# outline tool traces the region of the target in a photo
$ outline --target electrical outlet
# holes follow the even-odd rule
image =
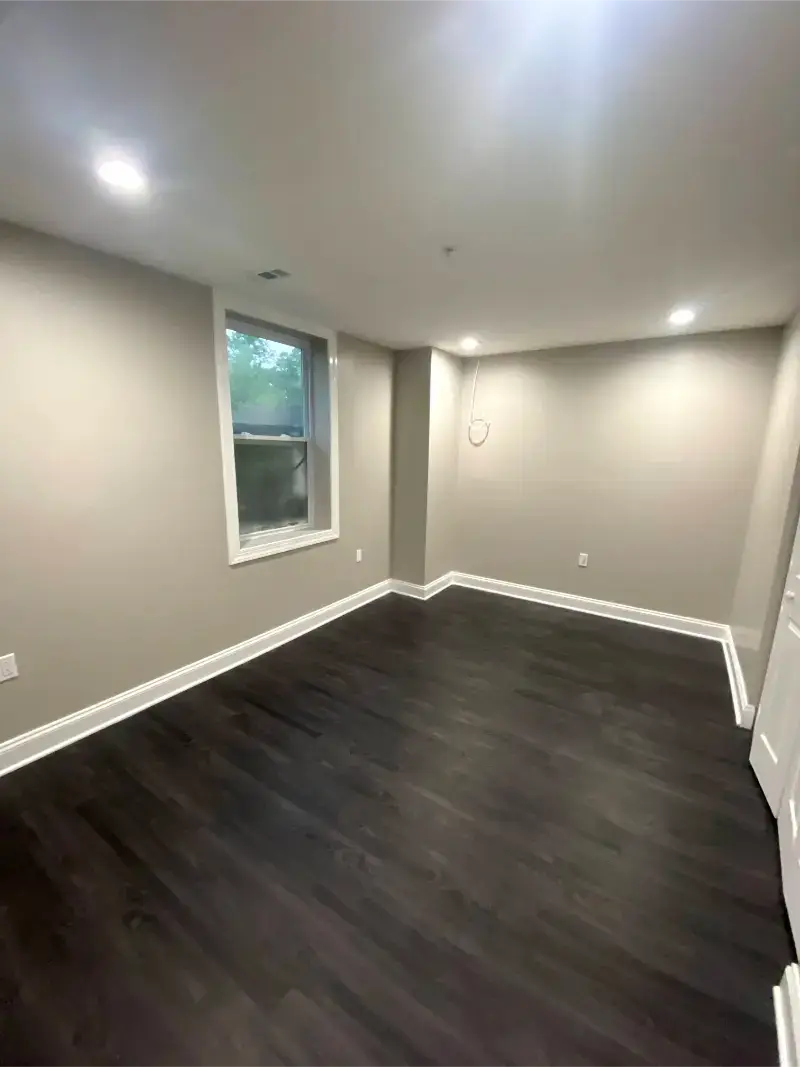
[[[18,677],[18,671],[14,654],[10,654],[0,657],[0,682],[4,682],[12,679]]]
[[[362,562],[362,549],[357,547],[356,552],[356,562],[358,563]]]
[[[588,567],[588,553],[580,553],[578,560],[578,567]]]

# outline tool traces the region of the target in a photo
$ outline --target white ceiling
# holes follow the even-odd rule
[[[787,321],[800,299],[800,3],[540,2],[227,3],[17,3],[5,9],[0,28],[0,214],[203,281],[259,287],[271,307],[398,347],[433,344],[451,348],[462,334],[478,335],[485,352],[664,334],[666,313],[677,303],[702,306],[695,328],[712,329]],[[119,145],[145,162],[155,193],[145,205],[120,201],[99,190],[91,169],[98,153]],[[274,266],[291,271],[291,279],[253,283],[254,273]]]

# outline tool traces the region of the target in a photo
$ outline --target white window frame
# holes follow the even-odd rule
[[[215,290],[213,296],[214,340],[226,524],[229,560],[232,565],[288,552],[339,539],[338,384],[338,361],[335,332],[321,327],[300,322],[268,308],[257,298],[248,294]],[[297,346],[303,351],[304,371],[308,371],[306,399],[306,438],[276,439],[290,443],[305,440],[307,444],[308,523],[261,532],[240,536],[232,415],[226,330],[228,315],[253,320],[275,330],[274,337]],[[315,420],[314,386],[311,368],[311,345],[302,335],[322,340],[327,346],[329,409],[330,526],[320,527],[314,524],[314,490],[317,464],[313,460],[314,440],[321,431]],[[280,336],[282,329],[288,331],[285,339]]]

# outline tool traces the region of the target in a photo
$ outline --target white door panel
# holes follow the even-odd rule
[[[800,526],[798,528],[788,572],[782,605],[777,624],[761,701],[754,725],[750,761],[772,811],[776,818],[800,736]]]
[[[783,891],[795,944],[800,949],[800,777],[800,759],[795,758],[790,770],[778,816],[779,842]]]
[[[800,720],[800,627],[789,618],[781,619],[776,633],[760,710],[755,723],[750,760],[773,814],[777,816],[787,777],[794,753]]]
[[[773,813],[777,816],[783,891],[795,943],[800,949],[800,525],[795,541],[760,705],[754,726],[750,761]]]

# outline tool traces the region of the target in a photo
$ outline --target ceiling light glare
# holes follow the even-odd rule
[[[696,316],[696,312],[692,308],[686,307],[681,307],[673,310],[669,315],[668,320],[671,325],[677,327],[685,326],[691,324],[694,320]]]
[[[139,166],[130,160],[115,157],[106,159],[98,164],[96,169],[97,177],[106,185],[114,191],[130,195],[142,195],[146,193],[148,185],[146,176]]]
[[[470,336],[468,336],[461,339],[459,346],[462,352],[469,353],[476,351],[479,346],[479,342],[477,338]]]

